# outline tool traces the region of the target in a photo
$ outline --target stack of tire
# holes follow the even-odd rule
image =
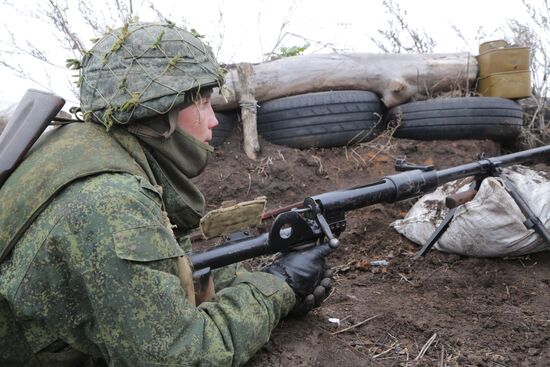
[[[271,143],[300,149],[348,146],[371,140],[385,129],[395,130],[393,136],[399,138],[426,140],[489,139],[499,142],[511,142],[519,136],[523,123],[523,110],[519,104],[509,99],[488,97],[439,98],[402,104],[387,111],[376,94],[368,91],[345,90],[303,94],[276,99],[262,103],[258,109],[257,116],[258,134]],[[236,113],[216,113],[219,123],[218,128],[214,129],[212,145],[219,146],[232,131],[236,123],[237,117]]]
[[[275,144],[284,145],[296,148],[325,147],[331,147],[351,145],[370,140],[383,129],[383,106],[376,94],[368,91],[331,91],[298,95],[271,100],[261,104],[257,114],[257,121],[258,133],[267,140]]]
[[[408,103],[397,106],[389,110],[386,116],[388,127],[396,127],[394,136],[400,138],[427,140],[435,140],[446,139],[450,140],[465,139],[489,139],[499,142],[511,142],[519,136],[523,123],[523,110],[517,102],[508,99],[493,97],[464,97],[462,98],[442,98]]]

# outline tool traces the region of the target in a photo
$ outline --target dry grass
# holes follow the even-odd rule
[[[550,144],[550,104],[545,100],[538,99],[534,97],[527,100],[534,102],[535,106],[524,106],[524,125],[519,140],[519,145],[531,148],[547,144]]]
[[[264,177],[265,178],[269,177],[268,168],[273,165],[273,158],[269,156],[261,158],[261,159],[258,163],[254,169],[254,172],[259,175]]]
[[[347,159],[352,159],[355,161],[357,168],[362,168],[367,167],[374,161],[380,159],[380,156],[390,157],[396,159],[389,152],[393,149],[397,143],[394,139],[393,136],[401,124],[401,115],[398,115],[397,119],[388,122],[388,126],[380,134],[370,141],[361,143],[355,146],[346,145],[345,150]],[[360,154],[358,148],[367,153]],[[383,122],[381,117],[379,123]]]

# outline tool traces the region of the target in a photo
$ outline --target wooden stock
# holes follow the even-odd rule
[[[470,189],[470,190],[462,192],[456,193],[447,197],[445,201],[446,206],[450,209],[454,208],[467,202],[472,200],[475,196],[477,194],[477,190],[475,189]]]
[[[266,220],[275,218],[278,215],[284,212],[286,212],[294,208],[303,208],[303,202],[297,202],[278,209],[275,209],[264,213],[261,218],[261,222]]]
[[[196,306],[200,305],[201,303],[211,301],[215,296],[215,289],[211,272],[210,268],[200,269],[200,270],[193,273],[193,279],[195,295],[195,302]]]

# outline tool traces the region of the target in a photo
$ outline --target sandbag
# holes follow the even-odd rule
[[[433,248],[446,252],[475,257],[492,257],[521,256],[550,249],[549,247],[535,231],[527,229],[524,225],[525,218],[499,178],[491,177],[484,179],[474,199],[457,208],[454,217],[446,231]],[[401,234],[419,245],[424,244],[448,212],[444,202],[447,196],[459,191],[466,191],[469,187],[468,178],[449,183],[440,187],[434,192],[423,197],[413,206],[404,219],[393,222],[391,226]],[[550,181],[547,174],[518,165],[503,170],[503,174],[514,184],[531,209],[539,218],[546,228],[550,228]]]

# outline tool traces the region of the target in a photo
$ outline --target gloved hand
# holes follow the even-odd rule
[[[324,299],[329,295],[332,284],[332,272],[329,267],[325,264],[325,256],[332,251],[328,244],[324,244],[307,249],[289,252],[276,259],[272,264],[262,270],[280,278],[287,282],[294,292],[296,297],[296,302],[294,307],[290,314],[294,316],[301,316],[306,314],[312,309],[319,306]]]

